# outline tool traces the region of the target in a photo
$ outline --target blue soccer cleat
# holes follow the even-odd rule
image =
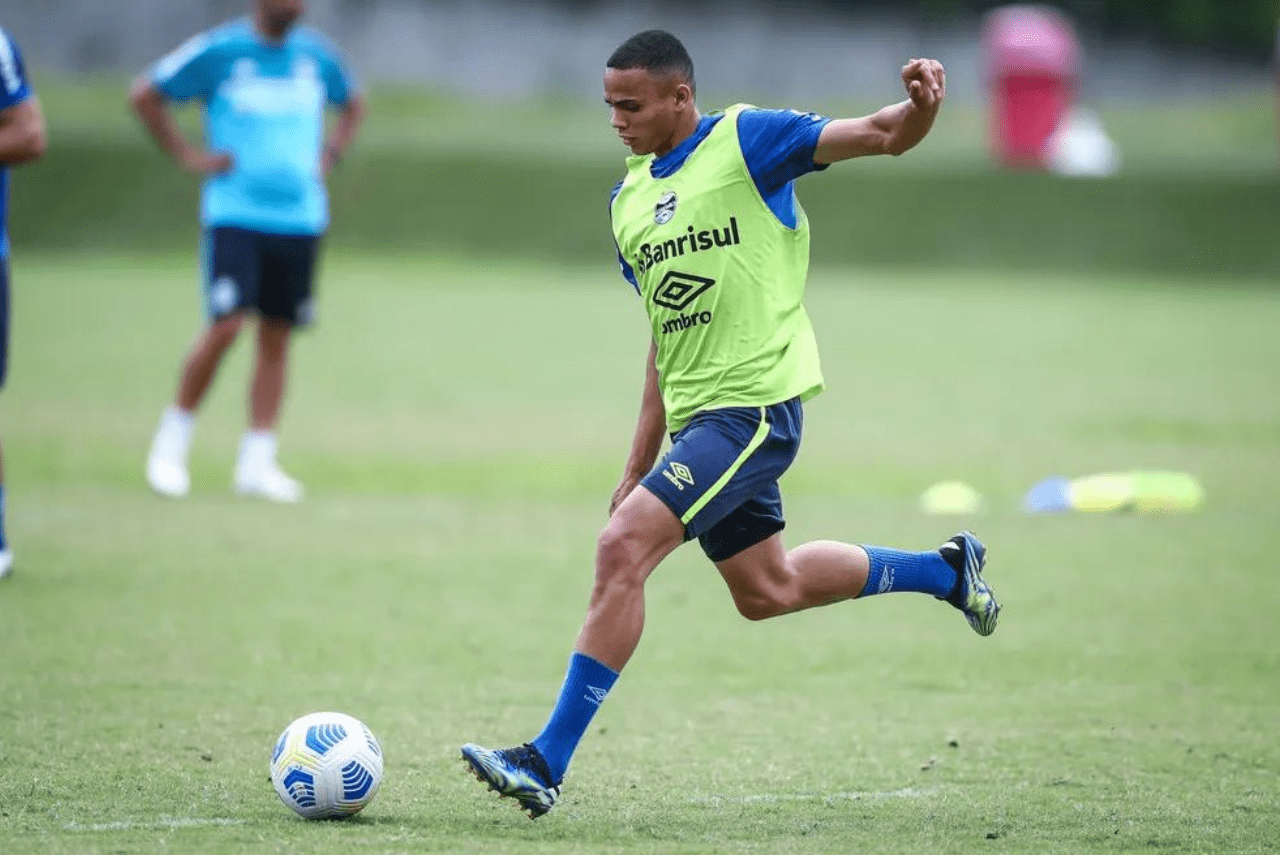
[[[954,536],[939,548],[940,555],[957,571],[959,582],[954,593],[946,600],[962,611],[973,630],[981,636],[989,636],[995,631],[1001,606],[995,598],[994,593],[981,575],[985,564],[986,548],[978,538],[970,532],[964,531]]]
[[[560,781],[552,783],[552,777],[546,762],[538,750],[530,744],[504,749],[489,749],[469,743],[461,747],[461,756],[477,779],[485,783],[503,798],[510,797],[516,799],[523,810],[527,811],[532,820],[545,814],[552,808],[560,794]]]

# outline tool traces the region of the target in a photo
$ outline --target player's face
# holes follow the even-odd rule
[[[283,32],[289,29],[305,11],[305,0],[257,0],[258,9],[263,23],[266,27],[274,32]]]
[[[667,74],[656,75],[645,69],[623,69],[607,68],[604,78],[605,103],[611,107],[611,124],[622,140],[635,155],[653,154],[662,155],[669,151],[678,140],[673,139],[688,111],[692,110],[693,100],[689,85],[673,75]]]

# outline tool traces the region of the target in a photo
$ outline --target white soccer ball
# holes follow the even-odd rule
[[[300,815],[308,819],[341,818],[353,815],[367,806],[377,793],[383,774],[383,757],[379,743],[367,726],[352,716],[337,712],[316,712],[301,717],[288,725],[278,739],[271,757],[271,779],[281,800]]]

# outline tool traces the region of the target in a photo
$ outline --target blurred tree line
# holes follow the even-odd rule
[[[1146,37],[1169,46],[1197,48],[1254,59],[1265,59],[1273,55],[1280,12],[1280,0],[1056,0],[1050,4],[1067,13],[1083,31],[1102,36]],[[918,0],[919,12],[948,16],[969,12],[984,12],[1005,4],[999,0]],[[890,6],[898,4],[869,0],[866,5]]]
[[[1276,47],[1280,0],[1054,0],[1043,4],[1065,11],[1081,32],[1100,37],[1144,38],[1168,47],[1197,49],[1251,60],[1265,60],[1272,57]],[[985,13],[1000,6],[1008,5],[1009,0],[794,0],[782,5],[773,0],[739,1],[738,6],[771,9],[785,15],[787,10],[805,6],[843,15],[863,11],[881,14],[898,14],[924,24],[943,24]],[[733,7],[722,0],[695,0],[680,5],[713,8],[723,13]],[[598,8],[613,0],[559,0],[565,7]]]

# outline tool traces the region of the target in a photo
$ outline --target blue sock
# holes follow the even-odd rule
[[[867,582],[859,597],[901,591],[929,593],[938,598],[945,598],[951,593],[958,582],[958,573],[942,556],[939,551],[910,552],[882,547],[862,545],[869,558],[870,567]]]
[[[570,659],[566,675],[556,706],[542,732],[532,743],[546,761],[554,778],[548,785],[558,783],[563,777],[573,753],[599,707],[618,678],[619,674],[598,661],[579,652],[574,652]]]
[[[4,551],[6,544],[4,530],[4,488],[3,484],[0,484],[0,551]]]

